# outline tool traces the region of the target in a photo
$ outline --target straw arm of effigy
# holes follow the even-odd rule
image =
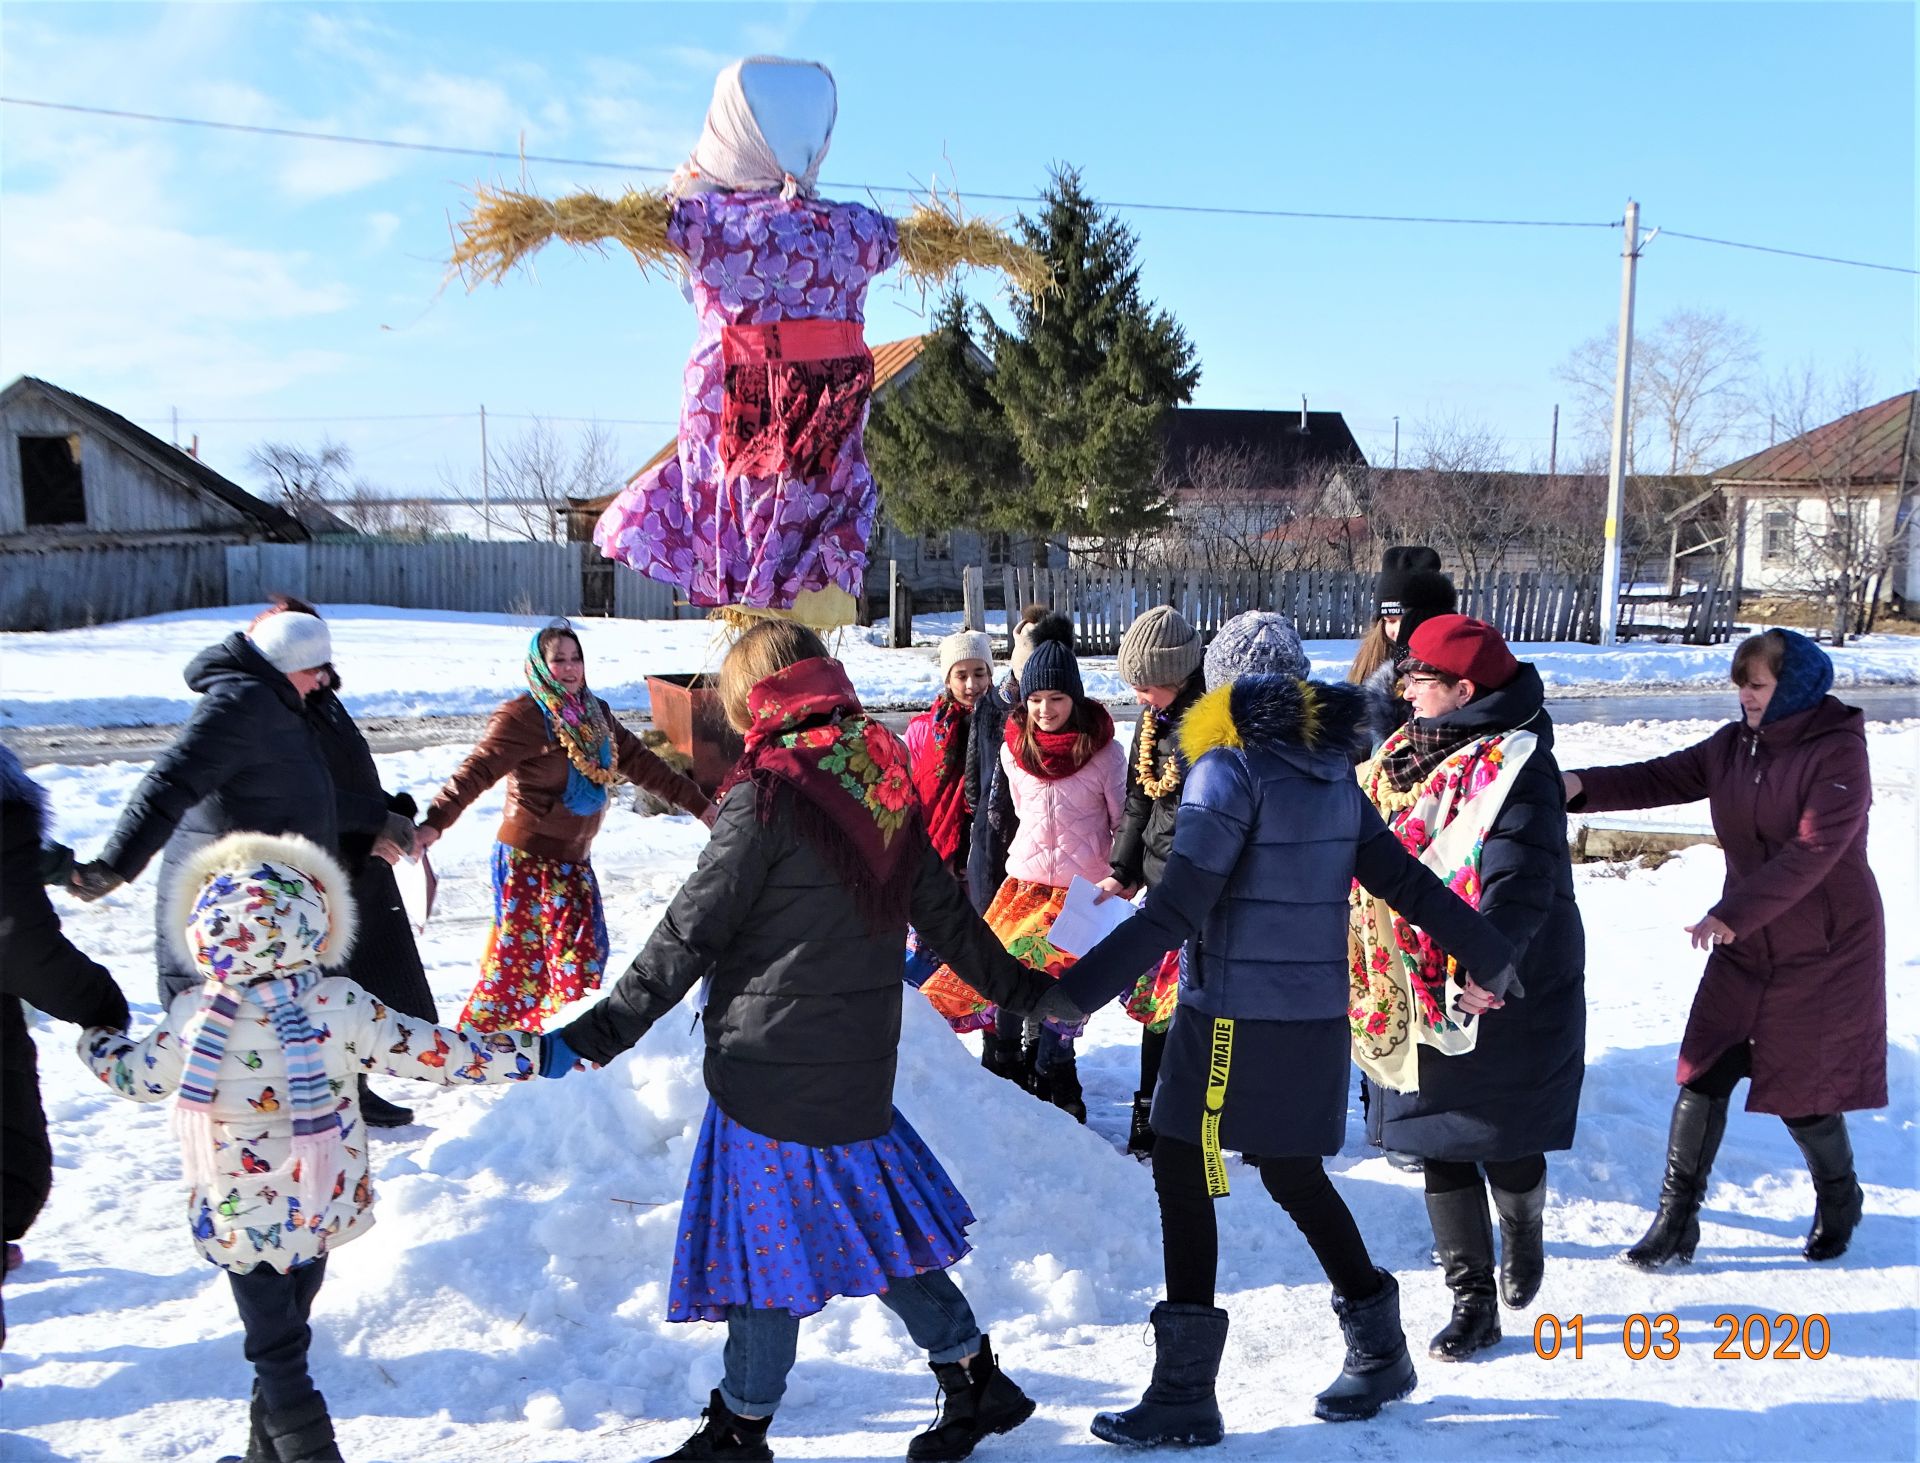
[[[476,202],[470,214],[458,224],[450,265],[472,287],[482,282],[496,283],[552,240],[603,250],[611,242],[627,250],[644,273],[681,269],[684,260],[667,238],[672,204],[665,192],[628,190],[615,200],[591,193],[575,193],[551,201],[523,191],[483,186],[476,189]]]
[[[956,208],[939,199],[919,205],[898,224],[902,270],[913,283],[923,288],[939,284],[963,267],[991,268],[1002,272],[1016,289],[1037,303],[1054,285],[1054,267],[1044,255],[1015,240],[990,221],[964,218]]]

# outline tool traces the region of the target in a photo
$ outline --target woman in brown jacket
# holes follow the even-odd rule
[[[617,721],[607,704],[587,689],[583,654],[576,632],[563,620],[536,634],[525,663],[529,691],[498,707],[479,742],[433,802],[418,833],[418,847],[427,848],[487,789],[504,777],[509,781],[505,813],[491,860],[495,910],[476,986],[456,1024],[481,1030],[540,1029],[547,1017],[600,985],[609,948],[601,896],[588,854],[608,808],[607,788],[624,779],[712,823],[715,808],[695,784],[655,756]]]
[[[1833,663],[1812,641],[1791,631],[1771,630],[1742,642],[1731,665],[1744,716],[1701,743],[1652,761],[1565,774],[1569,809],[1580,813],[1707,801],[1728,868],[1722,898],[1687,933],[1710,955],[1682,1038],[1665,1176],[1656,1217],[1645,1236],[1622,1257],[1643,1269],[1691,1260],[1700,1236],[1698,1217],[1736,1084],[1750,1078],[1746,1108],[1782,1117],[1811,1170],[1818,1208],[1803,1251],[1808,1260],[1834,1260],[1846,1250],[1864,1207],[1844,1113],[1887,1106],[1886,937],[1882,907],[1867,855],[1870,776],[1863,713],[1832,698]]]

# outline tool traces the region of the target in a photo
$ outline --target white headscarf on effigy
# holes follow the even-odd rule
[[[718,191],[777,192],[784,198],[813,195],[837,116],[837,92],[831,72],[820,63],[757,55],[734,62],[719,74],[702,132],[690,158],[674,174],[667,191],[676,196]]]

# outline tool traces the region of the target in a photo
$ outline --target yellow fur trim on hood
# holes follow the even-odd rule
[[[1208,693],[1192,705],[1181,719],[1178,732],[1181,754],[1190,766],[1208,752],[1221,747],[1241,747],[1243,739],[1234,719],[1231,703],[1232,685],[1228,684]]]

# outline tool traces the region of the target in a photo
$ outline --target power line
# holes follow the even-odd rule
[[[436,421],[450,422],[478,420],[479,411],[431,413],[377,414],[267,415],[263,416],[213,417],[181,412],[180,422],[198,425],[232,425],[361,423],[375,422]],[[489,418],[577,424],[595,424],[678,428],[678,419],[628,419],[594,416],[568,416],[540,413],[507,413],[489,411]],[[148,414],[144,421],[171,420],[170,414]]]
[[[576,158],[419,142],[133,111],[31,98],[0,96],[1,104],[152,123],[391,150],[666,175],[675,171],[670,167],[616,160]],[[1565,229],[1615,229],[1621,221],[1517,219],[1266,209],[1136,200],[1100,199],[1104,206],[1119,210],[1213,216],[1413,225]],[[1898,274],[1920,275],[1920,268],[1879,263],[1688,233],[1661,227],[1666,236],[1723,247]],[[926,191],[909,186],[829,180],[820,186],[835,190],[912,195]],[[968,191],[967,197],[990,202],[1033,204],[1046,202],[1040,195]]]

